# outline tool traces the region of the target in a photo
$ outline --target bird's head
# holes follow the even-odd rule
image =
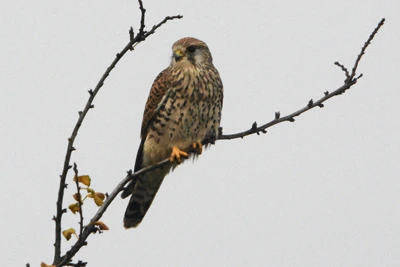
[[[203,41],[191,37],[187,37],[179,40],[174,43],[172,47],[173,55],[172,54],[171,67],[182,65],[180,64],[188,65],[186,64],[197,65],[201,65],[212,64],[212,57],[208,47]]]

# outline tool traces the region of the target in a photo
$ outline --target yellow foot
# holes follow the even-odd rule
[[[174,162],[175,159],[179,165],[181,162],[180,156],[181,158],[181,156],[187,158],[188,158],[188,154],[185,152],[180,150],[178,147],[174,146],[172,148],[172,152],[170,157],[170,161],[171,163]]]
[[[197,154],[200,155],[202,154],[202,143],[199,141],[194,142],[192,143],[192,147]]]

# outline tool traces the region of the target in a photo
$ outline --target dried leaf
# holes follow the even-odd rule
[[[78,176],[77,178],[75,176],[74,181],[76,181],[77,180],[78,182],[83,184],[87,186],[90,186],[91,180],[90,176],[88,175],[80,175],[82,176]]]
[[[75,193],[73,196],[74,199],[82,204],[83,204],[83,202],[81,198],[81,194],[79,193]]]
[[[68,207],[73,214],[76,214],[77,211],[78,213],[80,209],[79,208],[79,203],[73,203],[75,204],[70,204]]]
[[[69,229],[62,231],[63,236],[65,237],[67,241],[68,241],[71,237],[73,233],[76,237],[76,232],[74,228],[69,228]]]
[[[93,198],[96,205],[100,207],[103,203],[103,201],[96,193]]]
[[[109,230],[108,226],[104,224],[104,223],[100,221],[97,221],[92,224],[99,226],[100,230]]]
[[[100,192],[97,192],[95,193],[97,197],[98,197],[102,200],[106,199],[105,198],[105,194]]]
[[[95,194],[95,191],[93,189],[89,188],[87,188],[88,195],[86,196],[92,198],[93,198]]]

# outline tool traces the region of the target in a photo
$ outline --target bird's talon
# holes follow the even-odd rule
[[[170,157],[170,161],[171,163],[175,161],[175,159],[178,164],[182,163],[180,158],[181,156],[187,158],[188,158],[189,154],[185,152],[180,150],[178,147],[174,146],[172,148],[172,152]]]
[[[192,145],[193,150],[199,155],[203,154],[202,153],[202,143],[199,141],[195,141],[197,142],[193,142]]]

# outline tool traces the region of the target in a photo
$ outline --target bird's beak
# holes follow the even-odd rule
[[[184,54],[183,54],[182,50],[178,49],[174,52],[174,57],[176,62],[180,61],[182,58]]]

